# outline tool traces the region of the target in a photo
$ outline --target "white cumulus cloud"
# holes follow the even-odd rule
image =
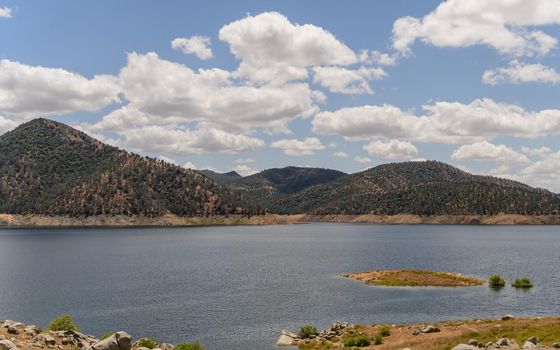
[[[357,156],[353,158],[353,160],[359,163],[365,164],[370,163],[373,161],[369,158],[360,156]]]
[[[12,9],[8,7],[1,7],[0,10],[0,18],[12,18]]]
[[[255,16],[249,16],[226,25],[219,31],[219,39],[229,44],[231,52],[241,61],[238,70],[239,76],[258,82],[282,82],[300,79],[306,79],[308,75],[307,68],[312,66],[327,65],[349,65],[357,62],[358,58],[354,51],[341,42],[332,34],[323,28],[310,24],[295,24],[289,21],[287,17],[277,12],[265,12]]]
[[[326,149],[326,146],[323,145],[319,139],[312,137],[303,140],[291,139],[287,139],[279,140],[274,142],[269,145],[273,148],[283,149],[285,155],[298,156],[313,155],[316,151],[320,151]]]
[[[515,84],[535,82],[555,85],[560,83],[560,73],[555,70],[554,68],[540,64],[528,64],[514,60],[506,67],[502,67],[490,70],[486,70],[483,74],[483,82],[490,85],[497,85],[503,83],[511,83]]]
[[[504,144],[497,145],[484,141],[475,143],[461,146],[452,153],[451,158],[454,160],[490,160],[506,164],[517,164],[528,163],[529,159],[523,154],[514,150]]]
[[[438,47],[464,47],[476,45],[486,45],[494,48],[501,53],[519,56],[526,55],[542,55],[546,54],[557,45],[557,39],[537,28],[560,23],[560,3],[556,0],[447,0],[438,5],[437,8],[422,18],[406,17],[399,18],[393,25],[393,47],[400,52],[407,53],[414,42],[419,39],[425,42]]]
[[[397,140],[393,140],[383,141],[379,140],[377,141],[373,141],[363,147],[363,149],[367,151],[369,155],[381,158],[390,159],[416,159],[419,155],[419,151],[412,143],[404,141]]]
[[[204,36],[193,36],[189,38],[176,38],[171,42],[172,48],[179,50],[186,54],[192,54],[196,55],[199,59],[206,60],[212,58],[213,54],[210,46],[211,44],[211,38]]]
[[[338,152],[334,152],[332,155],[332,156],[342,158],[348,158],[349,156],[350,155],[344,152],[340,152],[340,151]]]
[[[331,92],[347,94],[372,94],[373,92],[369,84],[369,80],[374,80],[381,79],[388,76],[382,68],[369,68],[363,67],[356,70],[339,67],[329,66],[331,67],[314,67],[314,82],[319,84],[329,89]]]

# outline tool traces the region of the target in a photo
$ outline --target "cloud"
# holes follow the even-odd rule
[[[551,149],[545,146],[539,147],[541,148],[532,148],[524,146],[523,146],[521,150],[524,153],[530,156],[535,157],[544,158],[548,156],[552,153]]]
[[[237,85],[233,82],[231,72],[219,69],[200,69],[196,72],[184,65],[160,59],[155,53],[141,54],[133,53],[128,55],[128,64],[121,70],[119,78],[125,98],[129,101],[128,109],[137,110],[147,114],[171,120],[186,122],[190,121],[203,122],[235,130],[263,127],[275,131],[287,132],[287,123],[296,118],[310,116],[319,110],[315,102],[322,97],[303,83],[290,83],[279,86],[268,85],[257,87],[241,84]]]
[[[111,141],[112,144],[138,152],[145,152],[164,153],[180,155],[189,154],[199,154],[211,152],[216,152],[233,154],[253,149],[264,146],[264,141],[259,139],[240,134],[229,133],[219,129],[208,127],[199,127],[195,129],[184,128],[178,125],[148,125],[144,126],[123,129],[114,131],[120,137]],[[88,131],[88,126],[84,126],[84,130]]]
[[[353,158],[353,160],[359,163],[365,164],[367,163],[371,163],[372,160],[371,159],[366,157],[357,156]]]
[[[345,66],[358,62],[357,54],[325,29],[309,24],[300,25],[292,23],[283,15],[277,12],[265,12],[255,16],[249,16],[226,25],[219,30],[219,39],[229,44],[231,52],[241,61],[237,72],[239,76],[257,82],[284,82],[292,80],[306,79],[308,77],[307,68],[312,66],[331,65],[338,65]]]
[[[521,180],[546,188],[555,189],[557,192],[560,188],[559,186],[560,180],[560,152],[550,154],[546,159],[537,161],[520,171],[518,176]]]
[[[12,9],[7,7],[4,7],[0,8],[0,18],[12,18]]]
[[[371,51],[363,50],[359,54],[359,60],[362,62],[384,66],[395,66],[399,57],[399,54],[393,54],[383,53],[375,50]]]
[[[499,136],[510,136],[522,138],[533,138],[545,136],[560,135],[560,110],[551,109],[534,112],[529,112],[516,105],[498,103],[490,99],[478,99],[468,104],[456,102],[438,102],[423,106],[424,114],[419,116],[390,105],[353,107],[321,112],[315,116],[312,123],[314,132],[327,135],[339,135],[352,140],[383,139],[397,139],[410,141],[448,143],[450,144],[474,142],[493,139]]]
[[[96,76],[92,79],[88,79],[78,74],[58,68],[49,68],[38,66],[32,66],[4,59],[0,63],[0,112],[7,117],[20,118],[30,118],[48,115],[59,115],[77,111],[96,111],[111,104],[119,101],[119,88],[116,80],[113,76],[105,75]]]
[[[323,150],[326,148],[319,139],[312,137],[306,139],[302,141],[295,139],[285,139],[273,142],[270,146],[274,148],[282,149],[286,155],[297,156],[313,155],[317,151]]]
[[[476,45],[486,45],[494,48],[501,53],[518,56],[527,55],[545,55],[557,45],[557,39],[536,28],[549,25],[560,24],[560,3],[555,0],[491,0],[447,0],[438,5],[437,8],[422,18],[402,17],[395,21],[393,27],[393,48],[402,53],[408,53],[413,43],[419,39],[426,43],[439,47],[466,47]]]
[[[183,165],[183,168],[191,169],[196,170],[198,169],[197,166],[190,161],[189,161]]]
[[[350,155],[344,152],[334,152],[332,155],[332,156],[342,158],[348,158],[349,156]]]
[[[205,36],[193,36],[190,38],[176,38],[171,42],[172,48],[179,50],[186,54],[192,54],[196,55],[199,59],[203,60],[207,60],[213,57],[212,49],[210,48],[211,42],[210,38]]]
[[[241,159],[236,159],[235,162],[237,164],[244,164],[253,163],[257,161],[256,159],[252,158],[239,158]]]
[[[171,158],[166,157],[166,156],[161,155],[157,157],[159,158],[158,159],[163,161],[174,165],[178,165],[178,162]]]
[[[369,155],[381,158],[390,159],[413,159],[419,157],[419,151],[412,143],[404,141],[394,140],[387,141],[373,141],[363,147],[363,149],[367,151]]]
[[[246,165],[239,164],[234,167],[234,171],[235,171],[241,175],[243,177],[252,175],[258,172],[259,171]]]
[[[359,69],[353,70],[340,67],[331,67],[314,67],[314,82],[319,84],[327,88],[332,92],[346,94],[372,94],[373,92],[369,85],[369,81],[375,79],[381,79],[388,76],[382,68],[370,68],[362,67]]]
[[[452,153],[451,158],[454,160],[490,160],[505,164],[517,164],[528,163],[529,159],[524,155],[503,144],[497,145],[484,141],[475,143],[461,146]]]
[[[0,135],[13,129],[17,126],[18,122],[17,124],[15,121],[0,116]]]
[[[484,83],[491,85],[496,85],[504,83],[511,83],[516,84],[533,82],[536,83],[542,83],[555,85],[560,83],[560,74],[554,68],[539,64],[528,64],[514,60],[510,62],[509,66],[485,71],[482,79]]]

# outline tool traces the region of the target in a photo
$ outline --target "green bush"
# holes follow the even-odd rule
[[[390,327],[387,325],[382,325],[380,329],[379,334],[380,335],[383,337],[389,336],[391,334]]]
[[[361,336],[357,336],[349,338],[344,341],[344,346],[349,347],[363,347],[371,345],[371,341],[370,340],[367,336],[363,335]]]
[[[48,330],[57,331],[68,331],[70,330],[78,332],[79,330],[73,322],[71,317],[70,316],[66,314],[59,317],[53,320],[48,324],[47,328]]]
[[[157,343],[154,339],[148,338],[144,338],[138,341],[138,347],[145,347],[149,349],[153,349],[156,348],[158,344]]]
[[[494,288],[501,288],[505,286],[506,284],[505,280],[499,275],[496,274],[491,276],[490,277],[488,281],[489,287]]]
[[[301,327],[299,331],[299,336],[301,339],[305,339],[310,338],[311,335],[318,335],[319,333],[316,327],[315,326],[307,325],[302,327]]]
[[[379,345],[382,344],[382,336],[379,334],[377,334],[374,339],[374,343],[375,345]]]
[[[525,276],[524,278],[518,279],[515,280],[512,284],[513,287],[518,288],[532,288],[533,286],[532,282],[527,278]]]
[[[204,348],[199,342],[195,342],[193,343],[181,343],[174,347],[176,348],[173,349],[178,350],[204,350]]]

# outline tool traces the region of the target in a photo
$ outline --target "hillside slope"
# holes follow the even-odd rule
[[[232,171],[224,173],[219,173],[211,170],[205,169],[201,170],[196,171],[220,184],[226,184],[239,179],[243,177],[235,171]]]
[[[268,169],[253,175],[241,178],[231,182],[227,185],[233,189],[242,193],[251,202],[275,212],[280,211],[275,207],[275,203],[294,194],[313,186],[326,183],[340,178],[346,175],[345,173],[335,170],[319,168],[295,167],[291,166],[289,167]]]
[[[276,212],[283,213],[336,214],[378,214],[385,215],[404,214],[427,215],[481,215],[512,214],[531,215],[556,214],[560,213],[560,200],[559,196],[546,190],[532,187],[515,181],[486,176],[473,175],[441,162],[427,161],[386,164],[358,173],[345,176],[328,183],[310,187],[290,196],[280,198],[269,204]]]
[[[75,129],[57,122],[41,118],[26,123],[0,137],[0,213],[20,214],[24,213],[79,216],[100,215],[141,215],[154,216],[168,213],[193,216],[252,212],[244,202],[230,190],[222,187],[199,173],[160,161],[132,154],[104,144]]]

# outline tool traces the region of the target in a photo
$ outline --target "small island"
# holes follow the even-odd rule
[[[378,286],[403,287],[426,287],[430,286],[441,287],[466,287],[483,285],[485,281],[481,279],[473,277],[465,276],[461,274],[446,272],[437,272],[426,270],[375,270],[367,272],[363,272],[349,273],[342,276],[344,277],[364,282],[369,285]]]

